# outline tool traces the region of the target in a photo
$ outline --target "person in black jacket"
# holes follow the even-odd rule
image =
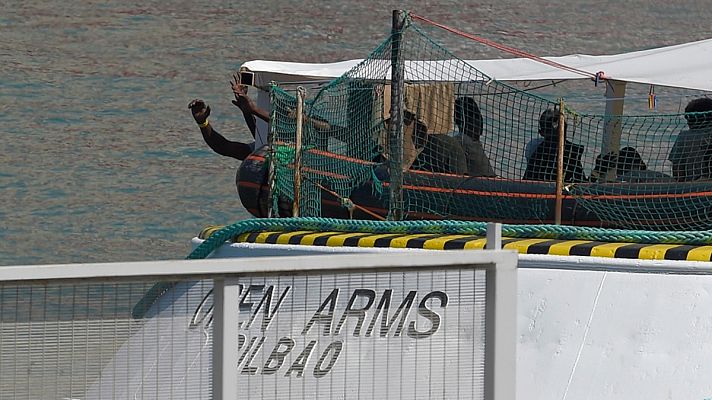
[[[480,139],[483,133],[483,129],[484,125],[481,111],[474,98],[469,96],[464,96],[456,99],[455,106],[454,121],[459,131],[454,137],[459,143],[464,150],[467,164],[467,169],[466,173],[471,176],[484,176],[491,177],[496,176]]]
[[[210,148],[217,153],[224,156],[235,158],[242,161],[255,150],[255,142],[246,143],[237,141],[231,141],[227,139],[215,130],[211,125],[208,118],[210,114],[210,107],[202,100],[196,99],[190,102],[188,106],[196,122],[200,128],[203,138]],[[269,115],[267,111],[257,107],[253,100],[247,94],[247,86],[241,84],[237,76],[234,76],[234,81],[230,82],[235,99],[231,102],[242,111],[244,118],[254,139],[256,134],[257,118],[269,123]]]
[[[675,180],[672,177],[664,173],[648,169],[642,157],[634,147],[627,146],[620,149],[619,153],[611,152],[604,154],[600,154],[596,157],[595,166],[590,176],[590,182],[605,183],[612,178],[614,182],[627,182],[631,183],[650,182],[671,182]],[[607,176],[610,169],[615,169],[615,177]]]
[[[668,157],[672,164],[673,177],[677,180],[683,182],[699,180],[712,180],[712,98],[703,97],[691,100],[685,108],[685,116],[689,129],[681,131],[676,139]]]
[[[559,111],[554,109],[547,109],[541,115],[539,121],[539,134],[543,137],[543,141],[537,146],[527,164],[523,179],[527,180],[544,181],[556,181],[557,175],[557,166],[559,142]],[[566,140],[564,136],[564,149],[563,160],[564,182],[569,183],[576,183],[585,182],[587,179],[581,163],[581,157],[584,151],[584,147]],[[564,135],[566,134],[566,124],[564,124]]]

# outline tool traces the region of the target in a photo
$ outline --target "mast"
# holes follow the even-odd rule
[[[304,117],[304,101],[306,93],[305,89],[301,86],[297,87],[296,132],[295,154],[294,165],[294,196],[292,216],[297,218],[300,214],[301,168],[302,146],[303,127]]]
[[[555,202],[555,214],[554,221],[556,225],[560,225],[562,216],[563,190],[565,174],[564,171],[564,161],[565,139],[565,126],[564,103],[563,99],[559,99],[558,132],[557,163],[556,189]]]
[[[391,52],[391,93],[390,122],[388,135],[389,171],[389,209],[388,220],[403,220],[403,197],[402,193],[403,163],[403,127],[404,89],[404,63],[401,57],[401,52],[402,30],[405,24],[406,13],[401,10],[393,10],[392,19]]]

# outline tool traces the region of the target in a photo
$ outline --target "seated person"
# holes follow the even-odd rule
[[[461,146],[464,151],[467,164],[466,174],[473,176],[496,176],[480,140],[483,130],[483,119],[479,108],[473,97],[458,97],[455,102],[455,124],[458,128],[459,132],[454,137]]]
[[[404,118],[403,125],[403,141],[402,164],[403,171],[409,169],[416,158],[422,150],[427,136],[427,126],[419,120],[416,119],[414,114],[406,110],[402,113]],[[376,158],[372,161],[380,163],[387,163],[390,158],[390,140],[391,118],[389,117],[383,121],[383,126],[378,128],[376,133],[373,135],[378,152]]]
[[[460,142],[454,137],[444,134],[426,134],[423,146],[413,164],[412,169],[421,170],[439,173],[444,173],[460,175],[466,175],[468,172],[468,165],[466,155]]]
[[[434,135],[428,134],[428,127],[415,116],[412,112],[404,110],[403,155],[402,165],[404,170],[410,169],[441,173],[459,174],[464,175],[467,169],[465,154],[459,142],[452,137],[442,134]],[[376,161],[383,162],[388,159],[388,153],[389,144],[387,140],[390,127],[390,117],[385,122],[385,130],[379,139],[380,146],[383,150]]]
[[[680,132],[667,158],[672,162],[673,177],[678,181],[684,182],[711,178],[710,163],[710,156],[712,152],[712,98],[698,98],[689,102],[685,109],[685,116],[689,129]]]
[[[540,136],[537,137],[532,139],[526,144],[524,154],[526,163],[527,162],[528,163],[537,147],[543,142],[544,138]]]
[[[613,152],[597,156],[595,166],[590,178],[591,182],[603,181],[608,171],[612,168],[616,168],[616,182],[628,182],[632,183],[649,182],[667,182],[672,181],[671,177],[661,172],[648,170],[646,165],[641,156],[634,147],[624,147],[619,151],[617,155]]]
[[[635,171],[646,170],[647,167],[641,156],[635,148],[629,146],[621,149],[618,154],[617,159],[617,166],[618,174],[623,174]]]
[[[548,109],[541,114],[539,121],[539,134],[543,137],[543,141],[538,145],[528,162],[523,178],[525,180],[548,181],[556,181],[557,175],[557,164],[559,141],[559,111],[552,109]],[[581,157],[585,147],[573,143],[565,139],[563,156],[564,182],[571,183],[579,183],[587,180],[581,163]],[[564,136],[566,133],[566,124],[564,124]]]

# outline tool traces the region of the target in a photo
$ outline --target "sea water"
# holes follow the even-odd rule
[[[186,106],[192,98],[204,98],[212,108],[211,121],[218,130],[232,140],[248,140],[250,136],[238,110],[231,104],[230,77],[243,61],[259,59],[305,62],[330,62],[364,57],[389,34],[392,8],[404,8],[434,20],[538,55],[609,54],[668,45],[712,37],[712,8],[706,0],[674,2],[660,0],[596,1],[573,0],[566,2],[503,0],[487,2],[444,1],[436,2],[332,1],[190,2],[182,0],[164,1],[13,0],[0,3],[0,265],[181,259],[189,253],[189,240],[208,224],[229,224],[249,217],[236,195],[235,175],[239,162],[213,153],[204,142]],[[505,56],[475,43],[454,50],[468,58],[492,58]]]

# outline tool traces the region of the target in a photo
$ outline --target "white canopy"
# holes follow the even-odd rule
[[[699,41],[652,49],[614,55],[595,56],[578,54],[556,57],[544,57],[545,59],[593,74],[602,71],[608,79],[639,83],[707,91],[712,91],[712,38]],[[240,70],[255,73],[255,85],[263,85],[271,81],[284,82],[328,80],[341,76],[363,60],[358,59],[332,63],[299,63],[257,60],[244,63]],[[489,77],[501,81],[524,81],[590,79],[589,77],[525,58],[478,60],[465,61]],[[447,68],[440,69],[432,68],[421,69],[416,65],[406,65],[406,79],[415,78],[409,71],[424,70],[432,71],[436,70],[447,71]],[[449,81],[454,79],[441,75],[434,79]],[[442,63],[448,61],[438,61],[434,63]],[[391,63],[388,59],[383,63]]]

